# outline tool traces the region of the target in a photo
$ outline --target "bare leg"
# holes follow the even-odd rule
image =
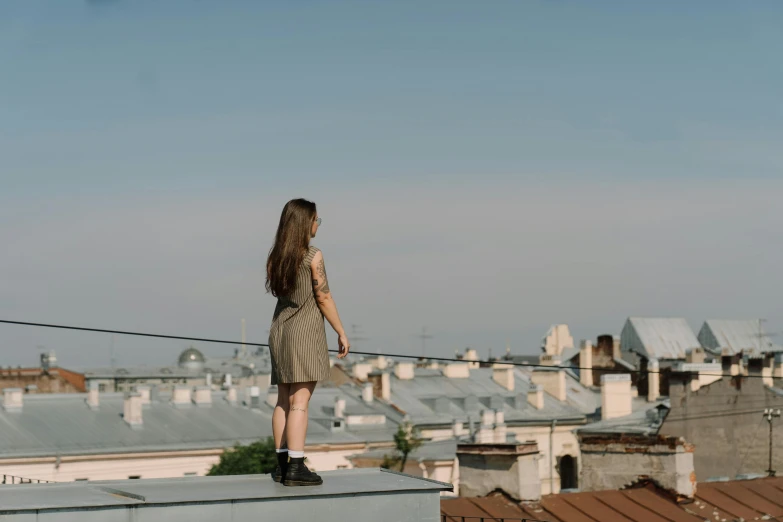
[[[290,408],[286,426],[286,437],[289,451],[304,451],[306,433],[308,421],[308,405],[317,382],[313,381],[312,382],[292,383],[288,385],[290,390],[289,395],[289,400]]]
[[[272,418],[273,434],[276,450],[284,447],[286,443],[286,430],[290,404],[289,402],[290,390],[290,384],[278,384],[278,397],[276,405],[274,409]]]

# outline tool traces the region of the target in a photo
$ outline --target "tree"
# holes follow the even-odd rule
[[[273,473],[277,465],[277,459],[273,437],[269,437],[245,446],[237,444],[232,448],[227,450],[221,455],[219,463],[213,466],[207,474],[211,476],[222,475],[263,474]]]
[[[399,465],[399,471],[403,472],[409,455],[419,447],[420,447],[423,441],[413,429],[410,423],[401,424],[394,436],[395,446],[395,453],[391,455],[385,455],[381,465],[382,468],[389,469]]]

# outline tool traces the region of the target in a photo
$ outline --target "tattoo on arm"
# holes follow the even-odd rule
[[[317,294],[319,292],[326,295],[330,293],[325,267],[323,259],[321,259],[316,268],[317,275],[323,280],[319,287],[319,283],[318,279],[313,279],[312,283]]]

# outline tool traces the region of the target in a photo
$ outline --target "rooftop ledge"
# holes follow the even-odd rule
[[[264,514],[264,520],[310,520],[317,511],[319,521],[326,522],[349,519],[382,521],[419,520],[438,520],[440,491],[453,491],[453,485],[380,469],[364,469],[323,472],[324,485],[307,487],[289,487],[273,482],[270,475],[244,475],[213,477],[187,477],[183,478],[11,485],[0,486],[0,519],[17,522],[33,520],[33,514],[47,512],[47,521],[72,520],[78,511],[78,520],[83,522],[185,520],[192,522],[223,520],[237,522],[259,520],[259,514]]]

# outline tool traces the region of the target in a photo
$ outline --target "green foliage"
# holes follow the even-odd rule
[[[399,471],[403,472],[409,455],[419,447],[420,447],[423,441],[413,429],[410,422],[400,426],[394,436],[395,446],[395,453],[392,455],[385,455],[381,465],[382,468],[389,469],[399,466]]]
[[[269,437],[245,446],[237,444],[232,448],[227,450],[221,455],[219,463],[213,466],[207,474],[211,476],[222,475],[265,474],[274,472],[277,464],[277,458],[273,439]]]

